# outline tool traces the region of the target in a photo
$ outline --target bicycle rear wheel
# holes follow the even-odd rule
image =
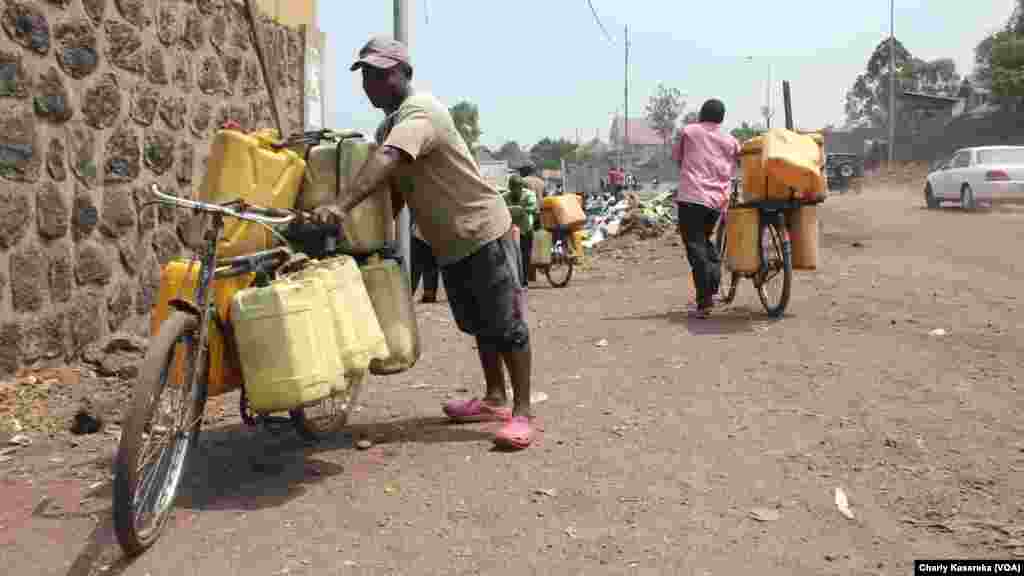
[[[318,442],[326,439],[340,430],[345,426],[361,392],[367,373],[363,371],[361,374],[349,377],[348,387],[346,391],[338,395],[327,398],[311,406],[290,411],[289,414],[298,434],[304,439],[311,442]]]
[[[761,247],[762,269],[755,278],[755,282],[760,300],[769,316],[775,318],[782,316],[789,302],[791,293],[792,270],[791,246],[787,231],[777,222],[762,222],[761,229]]]
[[[158,538],[169,516],[186,468],[189,453],[196,445],[206,399],[207,360],[205,346],[201,345],[197,319],[189,314],[175,311],[161,326],[144,359],[135,388],[133,409],[124,427],[114,464],[113,503],[114,528],[119,542],[126,555],[137,556],[150,547]],[[203,367],[197,374],[196,366]]]
[[[545,269],[545,274],[550,284],[556,288],[562,288],[567,286],[573,275],[574,263],[572,256],[567,254],[566,245],[563,240],[558,240],[552,249],[551,262]]]

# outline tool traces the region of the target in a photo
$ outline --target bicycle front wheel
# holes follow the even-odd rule
[[[792,262],[791,247],[788,235],[778,222],[763,222],[761,226],[761,248],[762,268],[755,281],[760,299],[769,316],[775,318],[782,316],[790,300],[792,277]]]
[[[201,344],[197,318],[182,312],[175,312],[164,322],[146,354],[135,386],[132,412],[122,428],[122,435],[114,464],[113,511],[115,531],[121,547],[128,556],[137,556],[150,547],[158,538],[171,512],[186,466],[189,453],[196,445],[206,399],[207,357]],[[197,374],[196,366],[203,367]]]

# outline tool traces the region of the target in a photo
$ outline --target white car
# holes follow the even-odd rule
[[[958,201],[964,209],[973,210],[980,203],[1024,203],[1024,146],[990,146],[959,149],[950,160],[938,163],[928,175],[925,190],[926,203],[929,208],[938,208],[942,201]]]

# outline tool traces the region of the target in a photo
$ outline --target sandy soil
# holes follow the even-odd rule
[[[425,354],[415,369],[401,376],[372,379],[349,431],[326,445],[305,446],[290,429],[273,434],[240,426],[231,396],[219,400],[195,458],[171,525],[157,546],[132,563],[123,562],[110,530],[108,470],[116,436],[108,432],[74,440],[58,432],[0,463],[0,562],[14,574],[244,575],[268,574],[740,574],[752,568],[763,574],[909,574],[915,558],[962,557],[1024,558],[1024,401],[1021,394],[1024,262],[1016,254],[1024,212],[1008,208],[967,214],[956,207],[927,211],[918,184],[894,182],[830,200],[822,207],[823,257],[818,272],[798,272],[788,316],[774,323],[765,318],[749,281],[741,285],[737,303],[705,322],[688,315],[687,268],[675,238],[609,243],[564,290],[537,285],[529,294],[535,351],[535,387],[550,397],[535,409],[541,433],[534,447],[518,455],[491,451],[490,425],[451,426],[439,418],[439,404],[449,397],[474,394],[483,386],[471,341],[457,332],[445,304],[418,309]],[[837,487],[847,493],[854,519],[841,515],[834,502]],[[365,437],[376,444],[360,452],[352,444]]]

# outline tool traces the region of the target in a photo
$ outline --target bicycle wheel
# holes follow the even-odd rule
[[[792,275],[791,247],[788,236],[778,223],[771,222],[763,222],[761,228],[761,248],[763,269],[755,280],[759,297],[768,315],[774,318],[782,316],[790,298]]]
[[[559,240],[552,249],[551,262],[545,269],[545,274],[549,282],[554,288],[561,288],[567,286],[573,275],[574,264],[572,256],[566,253],[565,241]]]
[[[196,444],[207,392],[205,379],[207,362],[205,347],[201,345],[197,318],[182,312],[174,312],[163,324],[148,350],[135,385],[133,409],[123,430],[114,465],[113,512],[115,531],[121,547],[128,556],[137,556],[151,546],[158,538],[169,516],[186,467],[188,454]],[[197,378],[196,366],[203,366]]]
[[[336,433],[345,426],[361,392],[367,373],[363,372],[354,376],[345,376],[349,379],[347,391],[325,399],[313,405],[289,411],[290,418],[298,433],[303,439],[313,442],[319,442]]]
[[[726,254],[728,238],[727,239],[725,215],[719,221],[716,231],[715,245],[720,259],[720,266],[724,268],[723,275],[728,271],[728,286],[723,296],[720,290],[721,299],[721,303],[726,304],[730,304],[734,301],[737,291],[740,276],[728,268]]]

